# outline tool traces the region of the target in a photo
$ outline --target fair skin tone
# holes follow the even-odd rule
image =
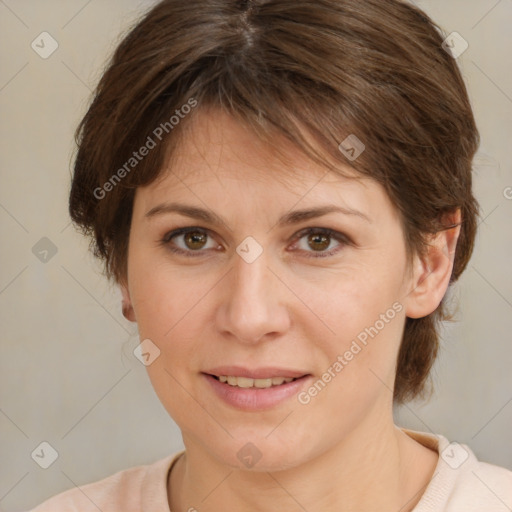
[[[448,287],[458,233],[458,227],[433,236],[428,254],[407,266],[404,237],[398,213],[382,187],[373,180],[344,178],[313,163],[283,139],[282,148],[288,148],[294,171],[285,171],[282,162],[250,132],[224,113],[199,113],[187,129],[177,158],[161,179],[136,191],[130,235],[127,281],[121,286],[129,320],[137,322],[141,340],[150,339],[161,353],[146,369],[161,402],[181,429],[187,453],[176,462],[168,481],[170,510],[231,511],[306,510],[310,512],[376,511],[405,512],[413,509],[431,478],[439,456],[412,439],[393,424],[392,399],[396,359],[406,316],[419,318],[434,311]],[[303,375],[293,395],[256,411],[221,399],[205,373],[225,365],[250,369],[277,368]],[[358,335],[392,309],[393,317],[376,334],[307,404],[298,400],[349,348]],[[223,218],[222,224],[167,211],[146,215],[157,206],[171,201],[204,209]],[[280,225],[278,219],[289,212],[337,204],[346,210]],[[250,235],[264,251],[250,263],[236,249]],[[249,451],[262,457],[249,468],[237,454],[249,442]],[[159,242],[173,230],[187,226],[192,231]],[[306,228],[324,228],[318,235],[301,234]],[[341,239],[324,232],[327,228],[341,234]],[[354,172],[342,162],[339,168],[346,173]],[[183,250],[185,254],[173,253],[171,247]]]

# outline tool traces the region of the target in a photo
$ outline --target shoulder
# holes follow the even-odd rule
[[[475,460],[468,467],[466,471],[462,471],[453,488],[450,500],[450,507],[446,510],[460,510],[460,506],[464,504],[464,508],[467,512],[484,510],[487,512],[506,512],[512,510],[512,472],[505,468]]]
[[[161,459],[151,464],[132,467],[118,472],[99,481],[72,488],[48,499],[28,512],[97,512],[101,510],[105,512],[138,512],[145,509],[144,504],[148,503],[168,507],[167,494],[167,475],[172,464],[182,452]],[[159,510],[167,510],[164,508],[159,508]]]
[[[502,467],[479,461],[469,446],[463,443],[451,442],[439,434],[431,434],[402,429],[406,433],[422,444],[438,452],[439,456],[438,462],[429,484],[413,512],[468,512],[506,512],[512,510],[512,471]]]

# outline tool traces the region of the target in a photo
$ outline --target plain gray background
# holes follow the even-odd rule
[[[0,365],[0,510],[23,511],[66,489],[97,480],[134,465],[150,463],[182,448],[180,432],[155,396],[143,365],[132,354],[138,343],[136,328],[121,316],[119,291],[108,285],[98,264],[88,252],[88,242],[71,227],[67,209],[74,130],[84,112],[103,65],[120,36],[152,2],[131,0],[29,0],[0,0],[1,66],[0,84],[1,148],[0,230],[1,238],[0,295],[1,326]],[[397,424],[417,430],[440,433],[452,441],[467,443],[481,460],[512,468],[512,380],[510,376],[512,349],[512,274],[510,267],[512,244],[512,158],[510,148],[512,131],[511,0],[428,0],[416,2],[448,33],[458,31],[470,46],[458,59],[466,80],[483,141],[475,163],[475,191],[483,211],[475,253],[462,280],[450,293],[459,308],[456,322],[445,326],[442,352],[433,372],[436,391],[429,403],[412,403],[395,412]],[[58,459],[47,469],[40,468],[30,455],[45,440],[58,451]],[[59,43],[56,51],[44,60],[30,45],[45,30]]]

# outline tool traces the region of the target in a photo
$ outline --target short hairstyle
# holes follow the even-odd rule
[[[229,114],[269,144],[276,146],[276,135],[283,135],[310,158],[338,173],[333,162],[348,164],[361,176],[370,177],[382,185],[400,213],[408,256],[424,252],[428,235],[450,227],[444,224],[445,214],[461,209],[462,221],[450,283],[458,279],[472,256],[479,206],[472,192],[472,161],[480,140],[466,88],[455,59],[443,47],[443,31],[423,11],[401,0],[164,0],[153,6],[122,39],[101,77],[89,108],[76,131],[77,150],[69,202],[70,217],[83,233],[91,237],[91,251],[105,262],[105,275],[119,283],[126,283],[128,244],[135,188],[155,182],[174,153],[187,122],[200,110],[211,106]],[[429,373],[439,348],[439,322],[449,318],[444,299],[434,313],[419,319],[407,318],[398,355],[393,399],[397,404],[426,394]],[[356,160],[338,148],[351,134],[364,144],[364,150]]]

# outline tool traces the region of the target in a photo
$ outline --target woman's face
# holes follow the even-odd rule
[[[198,113],[179,150],[179,156],[163,179],[136,191],[130,237],[128,264],[128,292],[140,333],[145,348],[148,374],[159,398],[182,431],[187,448],[195,448],[218,463],[264,470],[292,467],[335,448],[354,435],[378,435],[379,427],[390,421],[395,365],[412,282],[406,270],[406,250],[399,215],[382,187],[374,181],[342,178],[311,162],[286,143],[293,166],[290,172],[256,137],[226,115]],[[179,203],[182,213],[172,209]]]

